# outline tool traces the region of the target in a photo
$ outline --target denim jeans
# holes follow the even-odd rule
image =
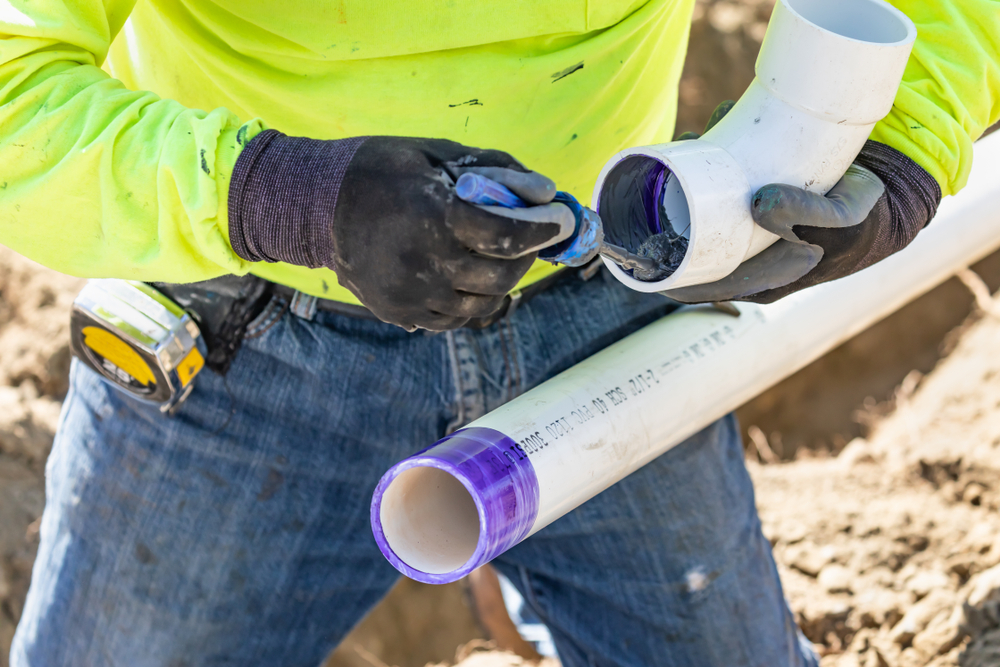
[[[12,652],[12,667],[197,667],[209,665],[315,667],[399,577],[377,550],[368,522],[373,486],[388,466],[670,311],[673,305],[661,296],[634,294],[603,272],[591,280],[565,279],[486,330],[412,335],[390,325],[321,312],[311,318],[296,316],[277,296],[252,325],[228,375],[201,373],[192,394],[172,418],[117,391],[77,362],[47,472],[47,501],[31,588]],[[730,416],[711,426],[494,561],[548,626],[565,667],[817,665],[815,656],[798,633],[781,591],[769,543],[761,532],[735,420]]]

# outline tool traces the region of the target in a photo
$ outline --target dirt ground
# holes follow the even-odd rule
[[[6,667],[10,642],[23,602],[37,545],[38,522],[44,502],[43,468],[57,424],[61,401],[67,390],[70,355],[68,347],[68,317],[70,304],[84,281],[46,270],[0,246],[0,667]]]
[[[770,449],[784,464],[751,463],[764,530],[773,544],[789,600],[804,631],[823,653],[823,667],[1000,666],[1000,335],[1000,316],[974,312],[971,291],[953,279],[740,409],[754,458]],[[7,667],[7,651],[26,594],[44,499],[43,470],[67,387],[69,303],[83,282],[42,268],[0,246],[0,667]],[[326,667],[448,667],[516,667],[527,663],[515,655],[493,652],[469,609],[467,593],[461,584],[433,588],[404,580],[345,640]],[[700,130],[717,101],[738,97],[753,76],[753,64],[772,4],[769,0],[698,0],[683,82],[677,131]],[[1000,284],[1000,253],[974,267],[994,291]]]
[[[764,530],[774,546],[789,601],[806,635],[824,651],[823,667],[949,665],[975,666],[1000,665],[1000,364],[1000,299],[993,299],[992,313],[962,327],[955,349],[926,377],[915,371],[897,388],[893,412],[876,424],[869,438],[853,440],[836,458],[808,459],[780,465],[752,465]]]

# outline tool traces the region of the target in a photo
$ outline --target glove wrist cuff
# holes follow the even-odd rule
[[[919,226],[913,233],[927,225],[934,216],[942,198],[940,186],[930,174],[907,156],[894,148],[876,141],[868,140],[856,159],[856,163],[870,170],[880,178],[885,186],[887,203],[893,220],[916,222]]]
[[[341,184],[350,162],[367,137],[361,137],[330,141],[288,136],[274,130],[268,130],[256,136],[243,150],[236,162],[230,184],[228,208],[230,243],[237,255],[248,261],[284,262],[310,268],[333,267],[334,253],[332,226]]]

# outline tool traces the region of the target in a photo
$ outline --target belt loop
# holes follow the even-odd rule
[[[596,274],[605,265],[600,255],[598,255],[588,264],[578,270],[578,276],[581,281],[586,282],[593,278]]]
[[[515,290],[509,294],[510,301],[509,305],[501,319],[508,319],[513,316],[514,313],[517,309],[522,299],[523,294],[521,290]]]
[[[456,430],[481,417],[486,413],[486,401],[481,378],[485,371],[482,366],[475,334],[470,331],[460,329],[445,332],[454,388],[454,419],[447,425],[446,434],[451,434]]]
[[[315,316],[317,309],[317,297],[305,294],[299,291],[295,291],[290,306],[291,312],[300,318],[311,322]]]

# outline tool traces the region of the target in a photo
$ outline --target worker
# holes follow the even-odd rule
[[[550,202],[557,188],[586,201],[602,164],[620,148],[670,140],[694,0],[519,1],[374,3],[357,0],[4,0],[0,13],[0,243],[69,275],[145,280],[194,313],[208,344],[207,364],[186,400],[169,413],[122,393],[77,361],[50,459],[37,562],[11,654],[12,667],[315,666],[389,589],[399,576],[378,551],[369,527],[369,502],[378,477],[395,462],[671,311],[677,301],[630,291],[600,271],[561,270],[533,259],[564,223],[565,207]],[[729,415],[494,561],[550,629],[564,666],[817,665],[817,656],[797,630],[755,509],[735,418]],[[903,247],[932,218],[940,197],[959,191],[971,169],[973,140],[1000,115],[1000,8],[991,0],[894,0],[920,31],[895,106],[832,195],[824,199],[783,185],[765,189],[754,198],[754,218],[788,242],[753,272],[752,289],[719,283],[686,300],[737,298],[765,301],[860,269]],[[501,182],[534,206],[514,213],[476,208],[454,197],[453,180],[469,170]]]

